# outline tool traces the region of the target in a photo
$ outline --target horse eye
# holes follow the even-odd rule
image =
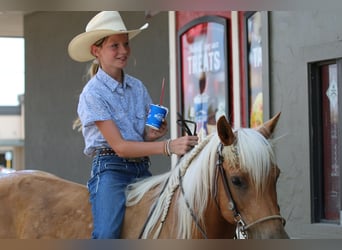
[[[241,187],[243,184],[241,178],[236,176],[233,176],[231,179],[232,183],[236,186]]]

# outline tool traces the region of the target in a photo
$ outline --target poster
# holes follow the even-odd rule
[[[179,32],[180,71],[181,111],[184,118],[195,122],[197,126],[197,133],[201,139],[215,131],[216,131],[216,123],[219,117],[223,115],[227,116],[228,108],[228,89],[227,66],[227,32],[226,21],[224,18],[213,16],[206,16],[195,20],[190,23]]]
[[[250,115],[249,120],[250,122],[249,127],[257,127],[263,123],[263,94],[262,90],[263,82],[262,73],[263,69],[262,50],[262,37],[261,30],[262,32],[261,13],[259,12],[254,12],[251,14],[247,15],[247,51],[248,73],[248,93],[249,113]]]

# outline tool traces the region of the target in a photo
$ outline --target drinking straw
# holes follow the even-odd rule
[[[160,100],[160,105],[164,104],[163,103],[164,94],[165,84],[165,78],[164,76],[162,83],[161,93]]]

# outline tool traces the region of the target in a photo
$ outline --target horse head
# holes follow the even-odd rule
[[[271,142],[269,140],[275,128],[280,116],[280,112],[271,119],[256,129],[249,129],[245,128],[234,131],[224,116],[220,118],[217,124],[218,135],[221,142],[220,147],[218,151],[219,157],[218,163],[217,194],[216,200],[223,217],[231,224],[235,223],[237,226],[237,235],[246,238],[289,238],[284,228],[285,221],[280,214],[280,210],[277,201],[276,185],[280,172],[275,160]]]

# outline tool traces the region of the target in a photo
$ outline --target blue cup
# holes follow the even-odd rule
[[[163,106],[154,104],[150,104],[150,108],[146,123],[146,127],[147,126],[151,127],[157,130],[159,130],[161,126],[162,122],[166,117],[168,113],[168,108],[167,108]]]

